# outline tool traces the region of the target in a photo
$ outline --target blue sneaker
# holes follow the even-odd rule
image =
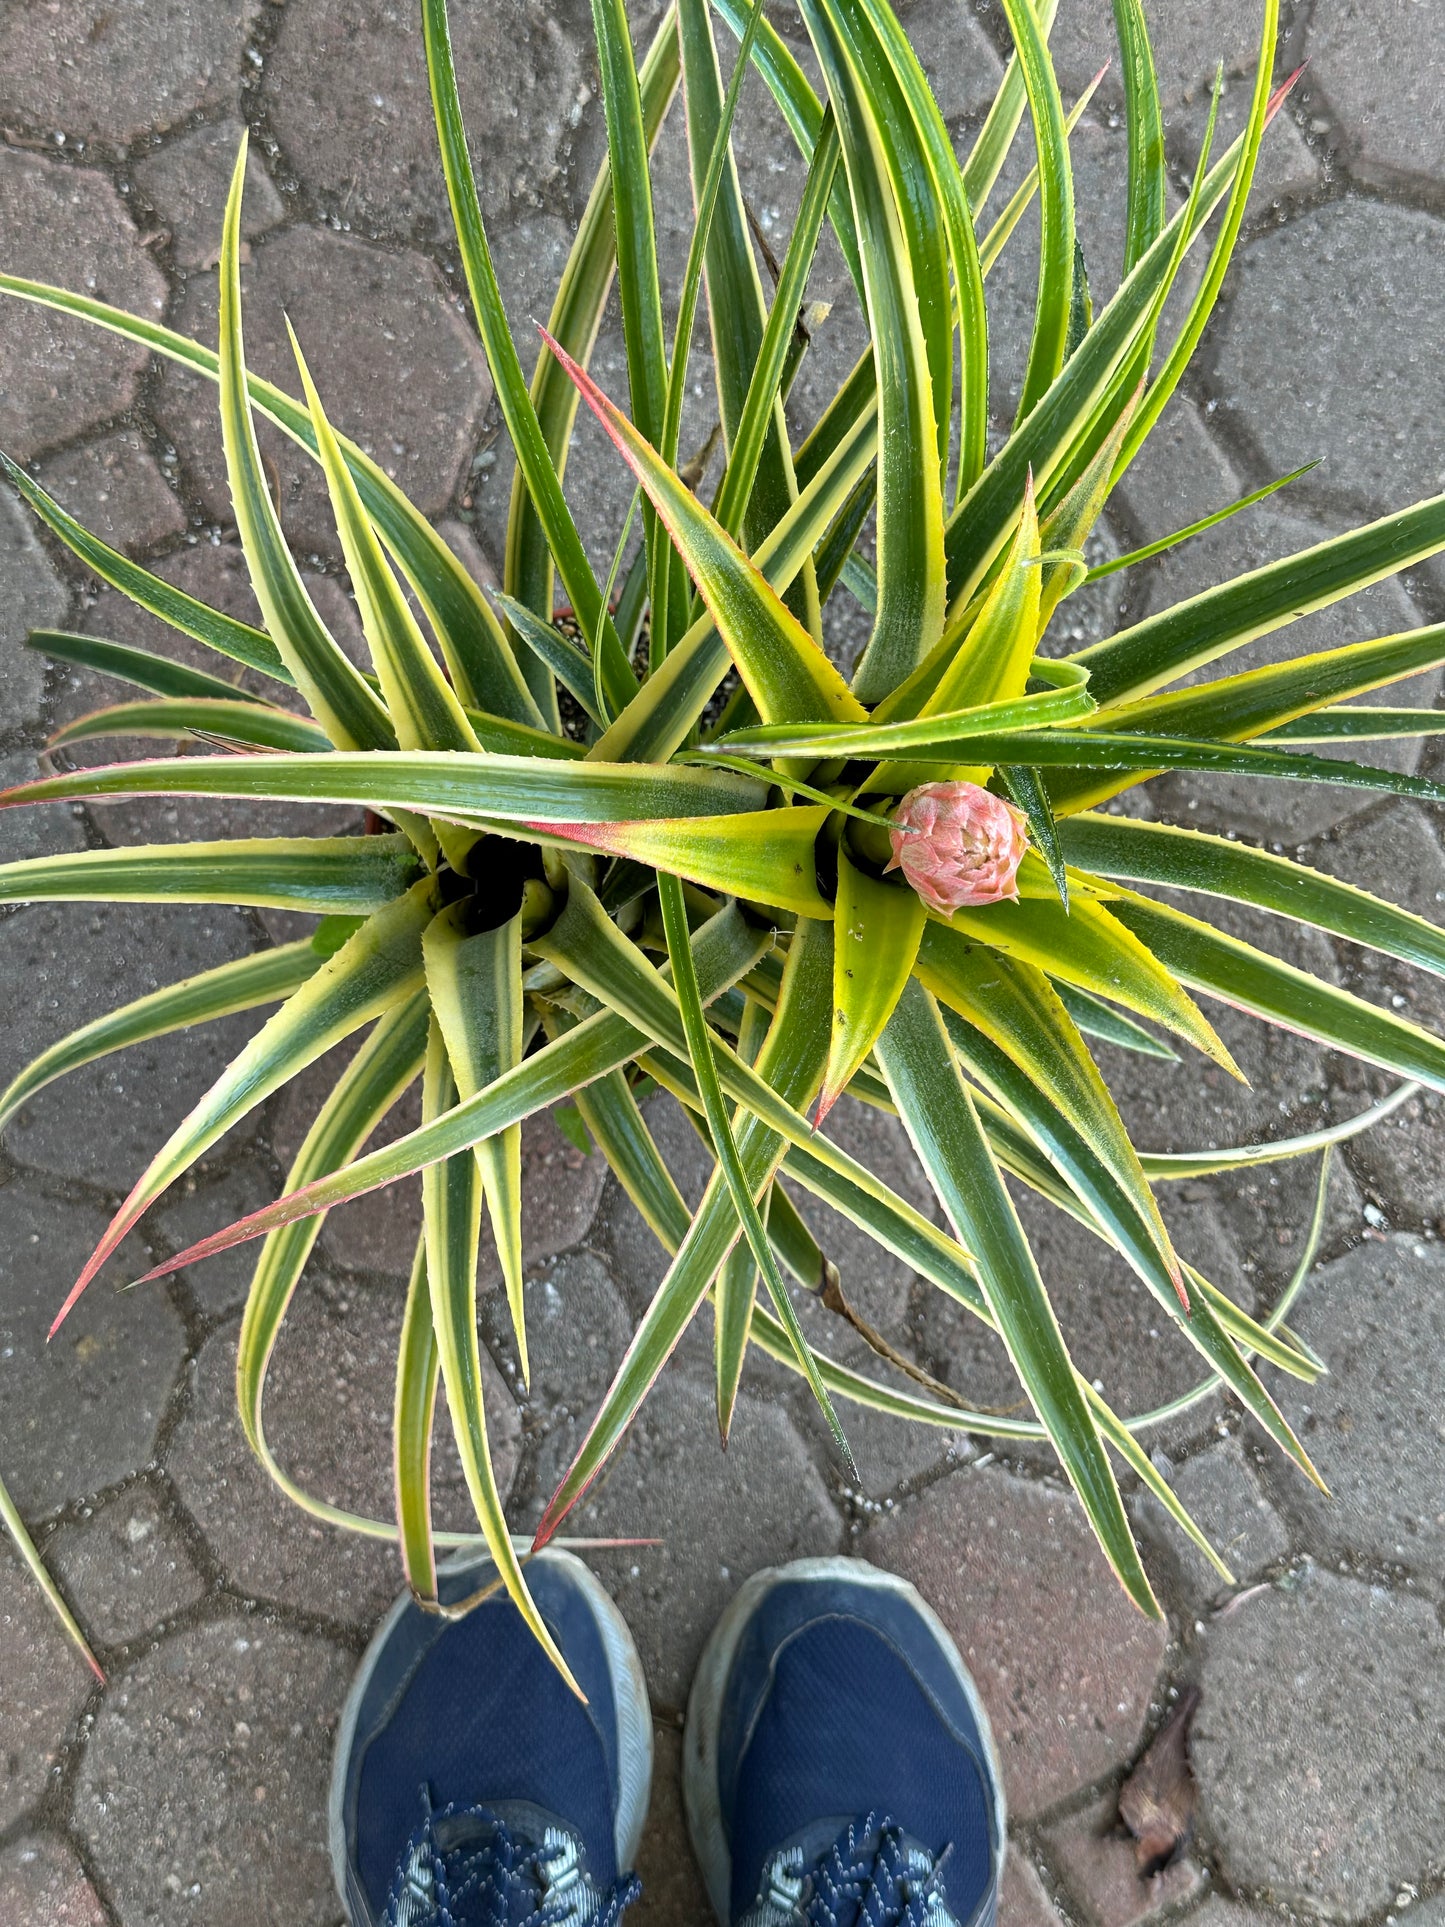
[[[640,1890],[632,1868],[648,1808],[652,1767],[652,1721],[641,1665],[627,1626],[601,1585],[575,1557],[550,1549],[531,1560],[526,1571],[534,1602],[587,1697],[585,1706],[571,1693],[501,1589],[457,1620],[425,1613],[408,1597],[400,1600],[376,1632],[348,1695],[336,1741],[330,1801],[330,1844],[337,1886],[354,1927],[612,1927]],[[486,1556],[467,1551],[440,1568],[442,1602],[453,1606],[486,1587],[496,1576]]]
[[[907,1582],[854,1559],[818,1558],[759,1573],[744,1585],[710,1636],[691,1691],[684,1746],[684,1794],[692,1841],[719,1921],[733,1927],[993,1927],[1005,1847],[1005,1810],[999,1770],[986,1713],[956,1647],[934,1613]]]

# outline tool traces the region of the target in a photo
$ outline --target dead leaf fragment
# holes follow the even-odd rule
[[[1184,1691],[1176,1708],[1132,1770],[1119,1793],[1119,1817],[1135,1840],[1135,1857],[1141,1879],[1162,1872],[1180,1856],[1192,1838],[1197,1804],[1197,1790],[1189,1760],[1189,1729],[1201,1697],[1196,1686]]]

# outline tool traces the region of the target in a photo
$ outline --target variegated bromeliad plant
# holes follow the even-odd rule
[[[1111,1453],[1205,1546],[1123,1416],[1073,1366],[1004,1174],[1047,1197],[1130,1264],[1221,1384],[1308,1474],[1312,1469],[1250,1361],[1309,1379],[1319,1368],[1275,1312],[1258,1323],[1174,1252],[1151,1184],[1328,1146],[1351,1126],[1275,1145],[1147,1158],[1135,1152],[1086,1039],[1145,1044],[1142,1018],[1234,1070],[1194,992],[1445,1090],[1442,1042],[1138,889],[1158,885],[1259,907],[1440,972],[1445,940],[1428,922],[1268,851],[1098,807],[1170,768],[1339,784],[1441,800],[1435,785],[1301,749],[1418,732],[1419,712],[1342,704],[1445,661],[1445,628],[1424,628],[1180,687],[1186,675],[1445,546],[1441,496],[1218,587],[1071,654],[1049,653],[1049,622],[1085,575],[1083,543],[1179,383],[1221,288],[1271,115],[1278,0],[1267,0],[1247,128],[1216,155],[1213,113],[1186,201],[1169,214],[1158,94],[1140,0],[1114,0],[1128,127],[1127,246],[1119,291],[1092,313],[1075,243],[1070,126],[1046,45],[1056,0],[1003,0],[1015,52],[985,125],[962,162],[888,0],[798,0],[825,99],[751,0],[675,0],[638,67],[622,0],[592,0],[609,145],[528,381],[500,297],[467,155],[443,0],[420,0],[440,147],[474,312],[517,459],[503,590],[491,600],[377,465],[331,428],[297,347],[300,399],[246,370],[240,296],[241,154],[220,250],[219,352],[81,295],[4,277],[9,294],[90,319],[216,380],[235,516],[265,628],[230,620],[106,548],[12,464],[10,482],[93,572],[223,659],[271,678],[274,702],[138,649],[50,633],[41,646],[145,692],[62,731],[51,751],[81,737],[196,739],[206,752],[55,773],[3,795],[3,804],[158,794],[365,805],[375,833],[117,849],[37,859],[0,869],[0,896],[274,905],[327,914],[318,934],[220,967],[120,1010],[51,1048],[3,1097],[6,1116],[50,1078],[126,1044],[235,1011],[279,1006],[155,1156],[67,1297],[61,1317],[151,1203],[236,1121],[343,1038],[368,1031],[314,1122],[279,1201],[179,1255],[174,1266],[264,1235],[238,1345],[241,1419],[276,1483],[322,1519],[397,1540],[415,1594],[436,1596],[427,1466],[439,1374],[480,1525],[507,1587],[544,1642],[489,1464],[475,1302],[484,1202],[526,1373],[519,1130],[527,1115],[567,1098],[672,1260],[540,1528],[547,1541],[605,1465],[691,1320],[711,1305],[718,1421],[726,1437],[750,1345],[804,1374],[842,1452],[849,1401],[928,1424],[1051,1441],[1124,1588],[1145,1612],[1157,1611],[1122,1505]],[[425,1206],[397,1365],[395,1523],[357,1519],[298,1489],[267,1449],[261,1408],[267,1362],[326,1209],[419,1170]],[[1034,1416],[970,1413],[882,1363],[870,1377],[809,1349],[790,1293],[828,1281],[829,1268],[782,1178],[834,1208],[1002,1336]],[[290,555],[257,451],[255,416],[277,425],[324,473],[372,661],[357,670],[323,624]],[[742,77],[757,73],[799,145],[802,199],[770,300],[754,252],[729,140]],[[825,221],[850,271],[872,344],[796,448],[782,403],[807,343],[798,321]],[[638,485],[644,536],[632,567],[585,554],[561,481],[580,401],[594,412]],[[1038,202],[1038,295],[1017,417],[991,441],[986,279],[1026,206]],[[684,94],[696,223],[670,341],[664,328],[647,157],[678,90]],[[841,1091],[900,1116],[948,1223],[943,1230],[815,1127]],[[707,304],[726,464],[707,504],[679,469],[679,429],[697,304]],[[638,1107],[644,1080],[690,1107],[715,1159],[704,1198],[690,1213]],[[630,415],[584,372],[615,276],[625,329]],[[871,610],[871,633],[850,683],[828,655],[829,611],[841,586]],[[1027,113],[1038,163],[1002,213],[983,215]],[[374,1126],[420,1078],[422,1127],[363,1155]],[[1205,263],[1190,297],[1164,305],[1192,248]],[[716,24],[741,44],[725,89]]]

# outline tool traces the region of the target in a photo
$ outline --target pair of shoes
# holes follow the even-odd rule
[[[742,1587],[709,1638],[692,1687],[684,1743],[684,1797],[693,1846],[722,1927],[993,1927],[1004,1848],[1004,1800],[987,1717],[954,1643],[909,1584],[859,1561],[828,1557],[759,1573]],[[527,1566],[534,1601],[587,1698],[573,1696],[500,1589],[459,1619],[442,1617],[400,1600],[372,1641],[345,1705],[336,1745],[329,1816],[333,1868],[353,1927],[613,1927],[641,1890],[632,1869],[647,1818],[652,1768],[652,1722],[640,1661],[624,1620],[596,1578],[571,1554],[547,1549]],[[443,1605],[469,1599],[494,1577],[486,1559],[464,1553],[439,1575]]]

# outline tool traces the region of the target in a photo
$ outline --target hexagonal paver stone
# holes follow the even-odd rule
[[[1000,1888],[997,1915],[999,1927],[1058,1927],[1062,1917],[1051,1901],[1035,1868],[1025,1855],[1020,1843],[1011,1842],[1008,1848]]]
[[[1246,0],[1228,0],[1217,7],[1167,6],[1148,10],[1149,33],[1165,115],[1166,140],[1183,167],[1192,171],[1202,143],[1216,68],[1222,60],[1225,77],[1213,152],[1219,155],[1242,129],[1248,113],[1260,33],[1260,11]],[[1049,40],[1066,98],[1072,99],[1108,60],[1111,64],[1099,87],[1099,102],[1114,109],[1123,103],[1123,76],[1110,0],[1086,0],[1059,15]],[[1254,209],[1264,195],[1307,186],[1317,177],[1318,164],[1286,112],[1277,116],[1266,132],[1256,173]]]
[[[167,284],[140,242],[123,201],[105,176],[0,146],[0,253],[8,272],[80,290],[154,321],[165,305]],[[88,323],[54,314],[34,304],[7,301],[0,336],[0,443],[15,460],[29,460],[47,446],[82,433],[128,407],[149,360],[146,351]],[[7,21],[51,18],[43,9],[8,13]],[[0,54],[0,74],[18,71]]]
[[[1223,0],[1209,9],[1192,6],[1163,7],[1149,10],[1149,38],[1158,74],[1161,99],[1172,104],[1202,86],[1207,92],[1221,59],[1230,75],[1254,71],[1260,32],[1259,10],[1248,0]],[[1107,60],[1115,63],[1106,81],[1117,94],[1123,86],[1117,70],[1119,52],[1110,0],[1082,0],[1060,13],[1050,36],[1050,51],[1067,95],[1086,84]],[[998,16],[996,0],[988,10]]]
[[[167,1470],[235,1588],[349,1623],[366,1623],[390,1603],[402,1584],[394,1546],[315,1521],[276,1489],[253,1456],[240,1427],[235,1395],[236,1329],[228,1324],[209,1339],[197,1357],[188,1410],[168,1453]],[[400,1289],[340,1288],[308,1275],[284,1320],[267,1383],[266,1432],[279,1463],[312,1495],[378,1520],[393,1518],[392,1405],[403,1299]],[[437,1528],[472,1529],[476,1525],[456,1456],[444,1396],[438,1397],[432,1490]],[[520,1427],[514,1401],[494,1367],[484,1358],[485,1393],[494,1469],[504,1495],[515,1471]]]
[[[1277,475],[1318,456],[1327,462],[1317,479],[1327,488],[1375,499],[1383,511],[1435,493],[1445,472],[1445,374],[1423,347],[1425,320],[1445,299],[1440,223],[1428,214],[1357,200],[1343,200],[1311,212],[1253,242],[1243,253],[1232,307],[1218,325],[1214,383],[1225,419],[1254,442],[1268,475]]]
[[[953,121],[978,115],[987,109],[1002,78],[1003,66],[994,48],[973,18],[962,8],[934,9],[916,3],[898,6],[897,10],[946,120]]]
[[[284,318],[289,315],[332,423],[359,442],[427,515],[438,513],[450,502],[492,390],[482,348],[435,268],[414,252],[374,248],[348,235],[311,227],[279,231],[258,241],[242,277],[248,365],[291,391],[298,383]],[[231,521],[214,384],[169,365],[160,378],[156,409],[207,506],[219,522]],[[333,554],[338,546],[327,492],[317,465],[284,437],[263,427],[260,440],[279,477],[283,525],[297,552]],[[175,326],[208,342],[215,339],[216,277],[193,275],[180,300]]]
[[[1192,1731],[1191,1757],[1202,1795],[1202,1820],[1232,1885],[1269,1890],[1280,1901],[1353,1918],[1388,1906],[1403,1883],[1439,1873],[1445,1832],[1445,1768],[1438,1742],[1445,1715],[1445,1638],[1433,1605],[1310,1568],[1291,1584],[1254,1597],[1209,1628],[1202,1703]]]
[[[741,1395],[725,1455],[719,1444],[712,1381],[674,1369],[654,1387],[596,1493],[573,1513],[577,1532],[658,1538],[659,1545],[591,1555],[634,1632],[655,1700],[681,1709],[702,1643],[738,1583],[759,1568],[838,1549],[842,1526],[787,1412],[746,1392]]]
[[[1339,0],[1315,13],[1308,32],[1309,91],[1319,90],[1342,125],[1346,151],[1355,166],[1368,174],[1400,172],[1438,176],[1445,168],[1445,144],[1433,106],[1441,78],[1440,48],[1428,10],[1408,0]]]
[[[247,25],[258,10],[257,0],[211,0],[202,8],[187,0],[79,0],[63,7],[29,6],[8,10],[0,34],[0,112],[8,122],[48,136],[59,132],[72,142],[99,141],[114,149],[124,148],[147,130],[164,130],[201,109],[210,109],[237,97]]]
[[[298,1920],[329,1924],[339,1917],[327,1852],[327,1787],[331,1739],[354,1662],[325,1641],[255,1617],[226,1619],[187,1630],[161,1643],[112,1685],[100,1707],[76,1792],[76,1821],[122,1917],[168,1926],[204,1919],[209,1927],[289,1927]]]
[[[1127,512],[1141,543],[1160,539],[1220,509],[1247,490],[1222,449],[1208,431],[1200,411],[1187,396],[1175,394],[1117,486],[1115,501]],[[1139,585],[1155,580],[1160,565],[1144,563],[1127,572],[1132,584]]]
[[[58,904],[38,904],[0,922],[0,967],[27,988],[25,998],[14,1006],[0,1046],[0,1072],[7,1081],[44,1049],[88,1021],[162,987],[246,954],[253,946],[242,914],[224,907]],[[246,1013],[131,1047],[63,1077],[33,1098],[5,1128],[9,1156],[57,1176],[81,1178],[127,1192],[154,1153],[259,1025],[266,1013]],[[235,1127],[229,1145],[250,1138],[258,1123],[254,1112]]]
[[[192,1560],[182,1528],[163,1507],[151,1486],[137,1483],[90,1516],[65,1525],[46,1542],[46,1562],[60,1580],[89,1637],[106,1645],[131,1641],[202,1597],[207,1584]]]
[[[1119,1825],[1116,1797],[1111,1794],[1051,1827],[1045,1836],[1051,1857],[1080,1903],[1084,1916],[1097,1927],[1133,1927],[1155,1917],[1162,1909],[1182,1903],[1198,1891],[1205,1877],[1197,1864],[1187,1856],[1177,1859],[1165,1872],[1141,1879],[1135,1856],[1135,1844]]]
[[[565,1472],[627,1347],[634,1328],[618,1289],[604,1264],[592,1252],[572,1252],[544,1265],[527,1283],[527,1326],[531,1374],[522,1411],[530,1448],[527,1491],[537,1516]],[[509,1315],[495,1297],[482,1307],[490,1313],[494,1337],[505,1335],[508,1370],[511,1374]]]
[[[286,158],[341,219],[403,234],[419,224],[451,243],[450,216],[437,151],[419,16],[413,7],[382,0],[290,0],[267,70],[265,93],[271,121]],[[544,5],[541,0],[474,0],[451,11],[459,82],[483,212],[492,221],[516,193],[534,201],[562,169],[570,135],[591,95],[592,42],[575,9]]]
[[[333,1265],[349,1271],[379,1272],[405,1278],[409,1273],[421,1228],[420,1179],[410,1178],[359,1197],[327,1215],[321,1235],[322,1248]],[[349,1040],[328,1053],[286,1086],[276,1100],[272,1122],[272,1146],[283,1171],[289,1167],[324,1102],[357,1047]],[[367,1149],[375,1149],[420,1126],[420,1071],[417,1082],[405,1093],[368,1141]]]
[[[161,1288],[118,1295],[114,1286],[142,1270],[142,1255],[130,1241],[83,1296],[52,1341],[45,1338],[54,1316],[106,1225],[106,1216],[92,1206],[49,1197],[31,1177],[15,1177],[0,1190],[0,1463],[15,1503],[34,1516],[118,1481],[150,1461],[159,1422],[183,1360],[182,1323]]]
[[[256,1210],[280,1194],[269,1160],[257,1155],[216,1176],[202,1170],[182,1180],[157,1208],[153,1223],[171,1247],[179,1251]],[[184,1276],[203,1313],[218,1317],[244,1302],[263,1244],[254,1241],[234,1247],[185,1270]]]
[[[38,480],[85,527],[112,547],[137,552],[184,531],[185,516],[181,503],[162,475],[149,443],[138,430],[127,428],[54,456],[39,467]]]
[[[1294,1317],[1303,1336],[1325,1360],[1329,1372],[1310,1387],[1279,1384],[1275,1392],[1334,1497],[1328,1501],[1293,1477],[1279,1485],[1281,1499],[1302,1518],[1308,1550],[1336,1546],[1445,1579],[1445,1434],[1439,1403],[1439,1363],[1445,1343],[1445,1249],[1404,1233],[1388,1240],[1371,1240],[1314,1273]]]
[[[1200,1927],[1281,1927],[1284,1911],[1261,1904],[1253,1905],[1217,1893],[1210,1896],[1190,1917]],[[1426,1927],[1426,1907],[1412,1914],[1412,1927]]]
[[[1122,271],[1126,225],[1127,141],[1119,116],[1112,116],[1108,125],[1086,117],[1071,135],[1070,150],[1075,182],[1078,238],[1096,313],[1116,290]],[[1011,422],[1017,405],[1033,330],[1037,276],[1036,243],[1020,235],[1007,247],[989,277],[991,408],[1000,422]],[[1197,282],[1199,268],[1192,251],[1181,266],[1163,324],[1165,337],[1184,317],[1183,299]],[[1000,211],[1032,162],[1021,146],[1009,159],[986,218]]]
[[[184,269],[214,266],[218,258],[225,204],[244,126],[233,117],[183,134],[140,162],[131,172],[138,197],[166,227],[176,263]],[[282,220],[285,206],[253,147],[248,160],[243,208],[243,236],[249,242]]]
[[[0,495],[0,717],[6,730],[23,728],[38,720],[44,685],[44,659],[24,644],[30,629],[62,624],[68,597],[36,538],[34,518],[7,487]]]
[[[1445,858],[1429,817],[1407,804],[1393,802],[1353,821],[1344,835],[1313,847],[1308,861],[1329,874],[1357,882],[1435,924],[1445,913]],[[1350,1142],[1350,1166],[1394,1228],[1440,1228],[1439,1178],[1445,1153],[1445,1102],[1437,1093],[1421,1091],[1381,1123]],[[1347,988],[1439,1033],[1445,1018],[1441,986],[1435,978],[1364,949],[1342,945]]]
[[[8,1828],[43,1795],[76,1719],[97,1682],[70,1641],[33,1578],[14,1553],[7,1536],[0,1544],[0,1644],[5,1654],[6,1686],[0,1697],[0,1827]],[[4,1875],[0,1873],[0,1897],[4,1891]]]
[[[550,1110],[523,1121],[522,1208],[523,1262],[529,1269],[576,1245],[586,1233],[596,1213],[608,1169],[600,1152],[583,1153],[560,1131]],[[501,1284],[501,1272],[494,1243],[485,1229],[478,1277],[483,1286]]]
[[[682,1800],[682,1737],[675,1725],[654,1725],[654,1770],[650,1808],[636,1867],[644,1890],[634,1913],[639,1927],[712,1927],[715,1918],[690,1844]]]
[[[45,1927],[105,1927],[106,1915],[78,1860],[67,1845],[46,1835],[21,1836],[0,1854],[0,1917],[19,1923],[45,1923]]]
[[[1140,1615],[1117,1585],[1073,1496],[991,1470],[955,1472],[869,1529],[862,1548],[866,1557],[909,1578],[938,1611],[974,1674],[993,1723],[1011,1815],[1025,1820],[1129,1757],[1140,1734],[1166,1644],[1165,1627]]]
[[[1232,1439],[1195,1455],[1170,1479],[1178,1497],[1232,1570],[1241,1584],[1285,1553],[1288,1538],[1280,1521],[1263,1496],[1240,1442]],[[1146,1496],[1139,1500],[1140,1517],[1150,1532],[1175,1549],[1188,1586],[1200,1597],[1210,1598],[1222,1591],[1226,1582],[1165,1516],[1155,1500]]]

